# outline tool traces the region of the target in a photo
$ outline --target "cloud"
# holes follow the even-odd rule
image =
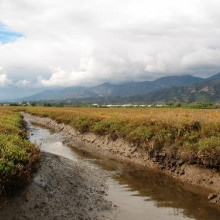
[[[136,81],[147,80],[166,75],[189,74],[207,76],[217,73],[220,69],[220,16],[218,11],[220,4],[219,0],[174,0],[67,0],[59,1],[47,0],[31,1],[21,0],[0,0],[0,20],[9,30],[21,34],[25,37],[19,38],[15,41],[4,44],[0,43],[0,64],[7,72],[7,77],[13,81],[21,81],[25,79],[29,82],[23,86],[37,84],[45,87],[54,86],[90,85],[108,81],[116,83],[127,81]]]
[[[3,87],[8,85],[12,85],[20,87],[20,86],[24,87],[22,86],[26,86],[30,84],[32,82],[28,81],[30,80],[24,79],[17,81],[14,80],[13,82],[13,80],[8,78],[7,72],[5,70],[4,71],[2,67],[0,67],[0,86]]]
[[[20,80],[17,82],[16,83],[17,86],[22,86],[23,87],[29,85],[31,82],[29,80],[23,79],[24,80]]]
[[[75,69],[73,69],[69,72],[66,71],[60,67],[53,68],[52,72],[51,77],[47,79],[40,77],[40,83],[45,86],[69,86],[82,84],[84,85],[93,83],[93,75],[96,69],[96,63],[94,59],[92,58],[88,58],[90,59],[81,59],[80,62],[79,66]],[[97,77],[96,80],[98,80]]]
[[[3,72],[3,68],[1,67],[0,67],[0,85],[1,87],[7,85],[7,84],[11,84],[12,83],[10,79],[9,80],[7,74]]]
[[[6,74],[0,74],[0,86],[3,86],[7,84],[10,84],[11,81],[8,79]]]

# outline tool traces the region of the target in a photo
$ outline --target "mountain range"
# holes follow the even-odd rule
[[[72,87],[53,89],[47,90],[32,96],[21,99],[24,101],[49,101],[69,103],[95,103],[93,102],[102,103],[137,103],[141,104],[162,103],[173,101],[174,102],[208,102],[206,101],[215,102],[220,101],[220,73],[219,73],[208,78],[195,77],[190,75],[174,76],[170,76],[162,77],[153,81],[135,82],[125,83],[116,85],[108,83],[106,83],[93,87],[88,88],[84,87]]]

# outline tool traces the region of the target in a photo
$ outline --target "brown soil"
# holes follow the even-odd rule
[[[92,133],[86,133],[82,134],[77,131],[72,127],[68,125],[63,124],[59,124],[55,121],[47,117],[43,118],[42,117],[34,116],[24,113],[24,116],[29,118],[34,122],[60,132],[67,137],[69,144],[80,149],[95,153],[100,154],[112,159],[119,160],[131,163],[139,164],[145,166],[153,168],[158,169],[162,172],[180,181],[208,189],[211,193],[215,193],[219,192],[220,188],[220,174],[217,170],[205,168],[198,165],[193,165],[184,163],[180,160],[176,160],[175,158],[169,158],[166,153],[149,155],[149,153],[143,149],[120,138],[113,140],[108,136],[102,136],[96,135]]]
[[[17,195],[12,197],[8,201],[3,207],[0,213],[0,220],[19,220],[28,219],[32,220],[41,219],[47,220],[64,219],[74,219],[78,220],[83,219],[113,219],[113,211],[110,202],[106,201],[104,197],[107,187],[105,184],[105,175],[100,169],[93,169],[83,164],[79,164],[77,163],[62,157],[47,153],[42,153],[40,163],[40,167],[29,186]]]

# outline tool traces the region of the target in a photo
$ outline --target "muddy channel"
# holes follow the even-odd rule
[[[71,206],[63,204],[53,209],[53,203],[50,207],[50,198],[44,203],[43,208],[36,204],[31,204],[34,210],[29,209],[26,214],[23,213],[19,203],[23,203],[20,199],[21,195],[17,195],[17,199],[12,199],[8,201],[4,208],[4,212],[0,213],[0,219],[117,219],[124,220],[161,219],[165,220],[180,219],[193,219],[204,220],[211,219],[215,220],[220,219],[220,211],[217,207],[210,205],[207,199],[207,194],[203,189],[179,182],[166,175],[151,169],[115,161],[83,151],[66,143],[65,136],[41,126],[31,123],[31,117],[24,118],[28,125],[28,130],[30,134],[30,141],[39,146],[43,155],[42,160],[48,160],[48,155],[52,155],[49,159],[59,157],[62,163],[67,166],[80,166],[78,173],[68,173],[67,178],[77,179],[76,175],[81,175],[80,180],[93,186],[92,188],[84,187],[77,190],[84,190],[88,197],[95,197],[81,201],[81,206],[82,212],[70,211],[76,209],[76,202],[70,202]],[[26,191],[22,194],[28,202],[37,203],[36,199],[29,199]],[[48,206],[52,211],[44,212],[40,210]],[[40,212],[33,216],[35,205]],[[85,191],[100,191],[96,194]],[[63,209],[61,214],[57,215],[59,209]],[[61,201],[68,203],[68,195],[65,200]],[[17,213],[13,215],[8,214],[12,212]],[[56,166],[56,164],[50,164],[50,166]],[[51,183],[51,189],[55,183]],[[58,192],[57,185],[54,186]],[[44,196],[42,193],[37,196]],[[36,175],[33,181],[36,181]],[[71,193],[71,187],[68,192]],[[38,172],[42,172],[42,168]],[[15,211],[19,208],[19,212]],[[62,213],[66,215],[62,217]],[[93,206],[100,206],[98,208]],[[80,172],[84,172],[84,175]]]

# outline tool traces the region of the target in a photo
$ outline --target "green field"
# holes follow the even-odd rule
[[[24,129],[22,117],[18,112],[13,111],[13,109],[9,108],[0,107],[0,189],[1,195],[7,194],[13,190],[23,186],[29,182],[32,173],[39,158],[39,149],[27,140],[27,135]]]

